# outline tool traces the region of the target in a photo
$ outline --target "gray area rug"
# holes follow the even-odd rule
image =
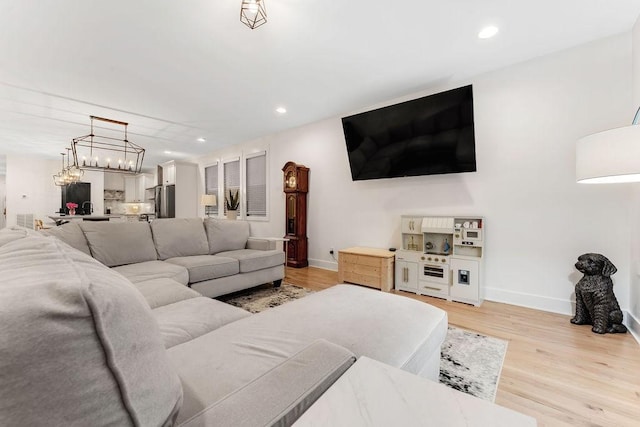
[[[258,313],[268,308],[275,307],[290,301],[306,296],[314,291],[300,287],[283,283],[279,288],[274,288],[273,285],[267,285],[254,288],[248,291],[244,291],[217,298],[220,300],[253,313]]]
[[[507,347],[507,342],[502,340],[449,326],[448,333],[442,348],[440,374],[440,382],[452,388],[488,401],[494,401],[500,374]],[[253,313],[257,313],[269,308],[278,306],[285,303],[305,296],[314,292],[301,287],[282,283],[281,288],[275,288],[271,285],[264,286],[218,298],[222,301],[241,308]]]
[[[450,326],[447,335],[442,347],[440,371],[440,382],[452,388],[491,402],[494,401],[500,374],[507,348],[507,341],[479,334]]]

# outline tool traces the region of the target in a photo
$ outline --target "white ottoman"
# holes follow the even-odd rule
[[[445,311],[425,303],[405,297],[354,285],[338,285],[261,313],[226,326],[238,330],[259,332],[264,339],[287,341],[302,341],[308,344],[318,339],[324,339],[344,347],[352,352],[358,357],[363,355],[381,362],[436,381],[439,375],[440,349],[447,333],[447,315]]]

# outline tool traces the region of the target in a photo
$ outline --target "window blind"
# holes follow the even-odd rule
[[[246,158],[246,188],[247,216],[252,216],[256,217],[260,216],[265,217],[267,214],[267,208],[266,204],[267,200],[266,189],[266,153]]]
[[[216,196],[217,201],[217,205],[206,208],[210,214],[217,216],[219,211],[218,208],[225,201],[220,199],[219,195],[218,184],[218,163],[207,167],[205,167],[205,194],[211,194]]]
[[[230,190],[234,196],[240,189],[240,159],[232,161],[226,162],[225,161],[223,175],[224,173],[224,198],[223,196],[224,209],[225,215],[227,210],[226,205],[226,200],[229,196],[229,192]]]

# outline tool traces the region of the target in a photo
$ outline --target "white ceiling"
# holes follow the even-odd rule
[[[145,167],[174,158],[189,157],[328,117],[346,114],[358,109],[446,82],[461,80],[480,73],[618,33],[629,31],[640,13],[640,0],[544,0],[532,1],[496,0],[367,0],[265,0],[269,22],[253,31],[239,22],[240,0],[0,0],[0,153],[31,152],[57,159],[72,137],[88,134],[90,114],[129,122],[129,140],[146,147]],[[494,39],[478,40],[478,31],[490,23],[501,29]],[[285,106],[289,113],[280,116],[274,111],[277,106]],[[204,144],[196,141],[199,136],[208,139]]]

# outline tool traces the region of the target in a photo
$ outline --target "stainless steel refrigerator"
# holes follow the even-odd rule
[[[168,186],[158,187],[156,189],[156,210],[160,207],[160,218],[175,218],[175,185],[166,185]],[[160,199],[158,202],[158,195],[160,195]],[[161,189],[158,193],[159,187]]]
[[[162,206],[163,196],[162,198],[163,187],[160,185],[154,187],[154,210],[156,218],[161,218],[162,216]]]

